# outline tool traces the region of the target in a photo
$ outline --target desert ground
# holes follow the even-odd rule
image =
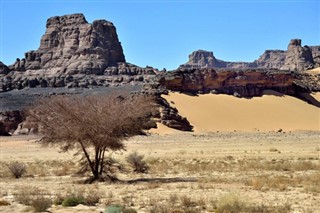
[[[125,142],[127,150],[109,154],[123,165],[124,170],[116,173],[120,181],[114,183],[104,182],[83,185],[83,180],[91,174],[77,174],[78,167],[78,159],[73,152],[64,153],[57,147],[43,147],[38,141],[39,137],[30,135],[25,136],[0,137],[0,189],[0,212],[34,212],[27,200],[46,198],[55,203],[47,210],[58,213],[79,212],[112,212],[109,207],[116,205],[123,206],[129,212],[288,212],[315,213],[320,212],[320,149],[319,108],[291,97],[272,93],[254,99],[239,99],[231,96],[219,95],[204,95],[196,97],[171,92],[166,98],[172,105],[178,109],[182,116],[186,116],[195,128],[195,132],[178,132],[158,123],[158,129],[153,129],[148,136],[136,136]],[[149,173],[135,174],[124,158],[135,151],[142,155],[150,168]],[[75,195],[82,194],[90,204],[64,207],[55,201],[70,194]],[[7,165],[15,161],[26,164],[26,174],[18,179],[12,177]],[[317,93],[313,97],[319,97]]]

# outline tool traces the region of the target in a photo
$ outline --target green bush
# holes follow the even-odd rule
[[[121,213],[122,211],[122,207],[118,205],[110,205],[112,206],[108,206],[105,210],[104,213]]]
[[[69,196],[68,196],[65,198],[64,199],[61,205],[65,207],[72,206],[76,206],[80,204],[85,204],[85,198],[83,196],[79,196],[71,195]]]

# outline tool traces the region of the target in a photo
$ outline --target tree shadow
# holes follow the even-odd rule
[[[172,178],[141,178],[130,180],[124,181],[124,183],[132,184],[137,183],[145,182],[146,183],[169,183],[186,182],[197,182],[197,179],[193,177],[186,178],[180,177],[176,177]]]

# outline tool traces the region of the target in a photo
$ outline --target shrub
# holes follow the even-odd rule
[[[241,200],[239,195],[230,193],[224,196],[218,201],[218,203],[216,211],[218,213],[236,213],[245,211],[247,207],[246,203],[245,203]]]
[[[85,198],[83,196],[71,195],[69,196],[68,196],[65,198],[64,199],[61,205],[65,207],[72,206],[76,206],[80,204],[85,204]]]
[[[45,192],[41,191],[37,188],[33,187],[21,187],[23,188],[19,188],[18,192],[15,193],[14,196],[16,200],[20,203],[25,205],[29,205],[30,206],[34,200],[42,194],[45,194]]]
[[[135,209],[131,208],[124,208],[122,211],[122,213],[137,213],[137,211]]]
[[[41,212],[46,211],[52,204],[52,200],[47,196],[49,195],[48,192],[35,187],[22,187],[24,188],[20,188],[18,192],[14,195],[16,200],[20,203],[25,205],[33,207],[33,210],[36,212]]]
[[[58,194],[54,200],[53,203],[55,205],[61,205],[64,200],[64,197],[60,194]]]
[[[91,191],[91,193],[88,193],[85,197],[85,204],[91,206],[93,206],[97,204],[98,202],[99,204],[100,196],[100,195],[98,191]]]
[[[10,171],[13,177],[17,178],[17,179],[22,177],[26,172],[27,171],[26,169],[26,165],[24,163],[16,162],[11,162],[8,166],[8,168]]]
[[[104,213],[121,213],[122,209],[122,207],[118,205],[110,205],[112,206],[108,206],[105,210]]]
[[[6,206],[10,205],[10,202],[9,202],[5,200],[0,200],[0,206]]]
[[[52,204],[52,200],[48,198],[42,197],[38,197],[38,199],[33,200],[31,204],[31,205],[34,209],[35,212],[42,212],[46,211],[49,207],[51,207]]]
[[[139,173],[144,173],[148,172],[149,168],[149,167],[144,159],[143,161],[144,156],[142,155],[140,155],[136,152],[134,152],[130,154],[126,157],[127,162],[133,167],[134,171],[134,172]]]
[[[186,196],[183,196],[179,199],[181,200],[181,204],[184,208],[188,208],[195,207],[196,205],[196,204],[190,197]]]

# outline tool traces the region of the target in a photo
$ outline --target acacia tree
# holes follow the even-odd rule
[[[106,157],[106,152],[125,149],[123,141],[128,138],[141,133],[147,128],[151,121],[151,115],[156,109],[153,98],[144,96],[133,96],[127,97],[112,95],[107,96],[90,96],[84,97],[78,96],[74,97],[57,97],[41,100],[30,112],[30,121],[38,126],[39,133],[43,136],[41,141],[46,144],[54,144],[60,146],[63,151],[74,149],[78,150],[77,154],[82,154],[84,162],[82,169],[89,168],[92,174],[90,182],[112,177],[108,173]]]

